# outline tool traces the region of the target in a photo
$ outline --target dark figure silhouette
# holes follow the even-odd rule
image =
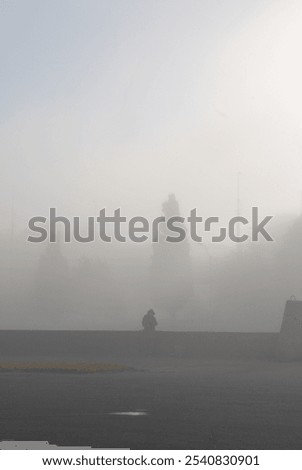
[[[149,332],[154,332],[157,324],[157,321],[155,317],[155,313],[151,308],[144,316],[142,322],[143,327],[144,331]]]

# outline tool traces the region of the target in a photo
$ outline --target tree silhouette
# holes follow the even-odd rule
[[[69,308],[70,298],[69,294],[70,282],[70,276],[69,267],[66,258],[63,256],[59,242],[48,244],[45,251],[41,256],[38,265],[36,280],[36,296],[38,303],[39,315],[39,319],[44,327],[51,328],[64,324],[64,318]]]

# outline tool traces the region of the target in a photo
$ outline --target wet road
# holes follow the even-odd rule
[[[302,368],[300,363],[291,363],[210,360],[206,361],[189,361],[173,359],[149,360],[122,359],[123,363],[133,366],[134,370],[116,373],[110,372],[93,374],[8,372],[0,374],[0,440],[47,441],[53,444],[69,446],[90,446],[98,448],[169,449],[300,449],[302,445]]]

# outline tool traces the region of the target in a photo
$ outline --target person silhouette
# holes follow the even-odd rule
[[[154,313],[153,309],[150,309],[144,316],[142,320],[142,324],[144,331],[149,332],[154,332],[157,325],[158,324],[156,319],[155,316],[155,311]]]

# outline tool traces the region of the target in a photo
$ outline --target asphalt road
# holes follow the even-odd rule
[[[167,449],[302,449],[302,363],[288,363],[229,360],[209,360],[157,359],[147,358],[143,360],[122,358],[119,362],[134,367],[131,371],[87,374],[36,372],[0,372],[0,440],[44,441],[63,446],[91,446],[97,448]],[[129,415],[110,414],[132,412],[139,414]]]

